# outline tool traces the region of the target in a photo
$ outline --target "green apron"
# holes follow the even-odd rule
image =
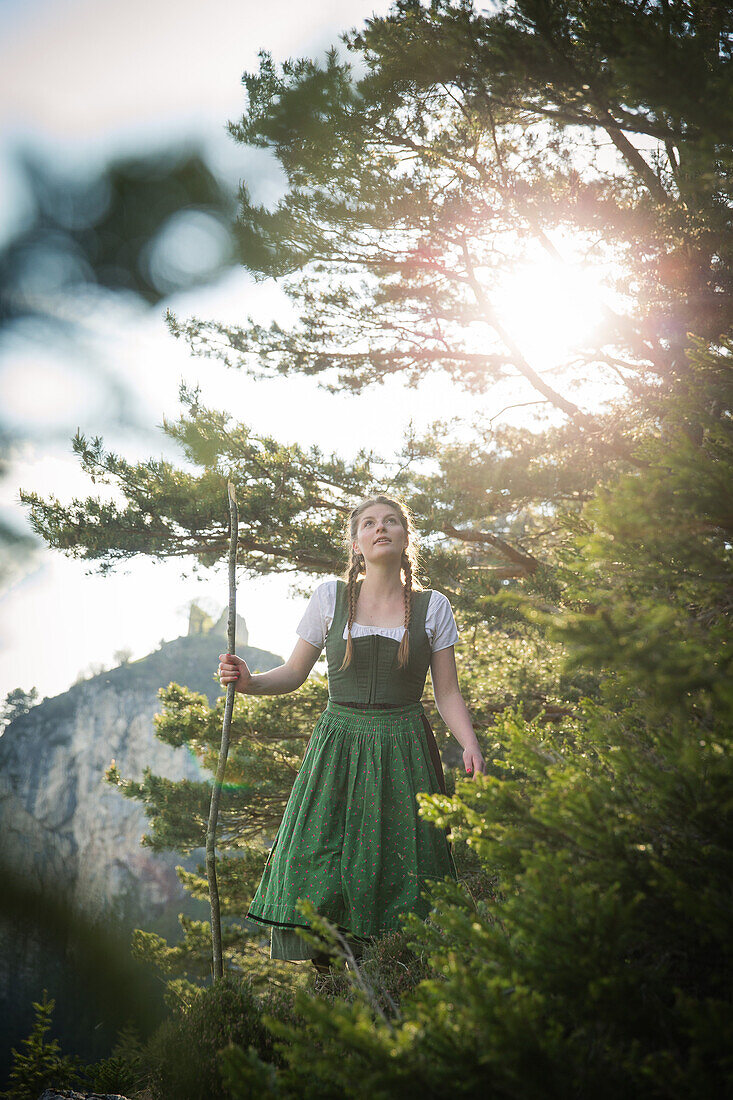
[[[416,792],[445,793],[445,782],[435,739],[420,701],[432,653],[424,623],[431,590],[414,592],[409,636],[410,654],[406,668],[397,668],[398,641],[378,634],[352,638],[353,654],[349,668],[339,671],[346,645],[343,635],[348,618],[346,583],[338,580],[334,616],[325,644],[328,667],[329,703],[314,727],[262,876],[246,917],[271,928],[270,958],[296,960],[312,958],[319,950],[305,943],[294,929],[309,926],[295,907],[298,898],[307,896],[319,913],[332,921],[357,950],[371,938],[402,926],[402,915],[413,911],[425,920],[431,904],[421,896],[429,879],[458,878],[447,834],[419,816]]]

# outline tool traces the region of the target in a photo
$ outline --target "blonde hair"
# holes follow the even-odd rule
[[[401,577],[404,573],[405,631],[398,650],[397,663],[399,668],[405,667],[409,659],[409,639],[408,634],[412,611],[412,593],[422,589],[415,576],[419,567],[419,552],[416,545],[416,533],[410,510],[406,505],[385,495],[378,494],[361,501],[351,512],[345,527],[345,540],[349,555],[349,564],[342,577],[347,585],[348,617],[348,634],[345,655],[340,669],[345,669],[351,662],[353,651],[351,628],[355,616],[357,595],[356,587],[361,574],[366,575],[366,563],[362,554],[354,549],[353,545],[358,530],[359,518],[365,510],[375,504],[384,504],[394,509],[407,533],[407,544],[402,553],[401,564]]]

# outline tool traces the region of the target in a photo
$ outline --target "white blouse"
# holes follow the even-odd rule
[[[337,586],[337,580],[328,580],[320,584],[314,591],[304,614],[296,629],[298,635],[321,650],[325,644],[326,636],[332,622],[335,609]],[[450,602],[444,594],[432,590],[426,615],[425,628],[433,652],[454,645],[459,637]],[[353,638],[377,634],[400,641],[404,633],[404,626],[387,628],[352,623],[351,633]],[[348,637],[348,623],[344,628],[343,639]]]

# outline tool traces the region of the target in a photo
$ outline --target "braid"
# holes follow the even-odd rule
[[[356,582],[361,569],[363,559],[352,550],[352,559],[348,573],[347,589],[348,601],[348,634],[344,658],[340,670],[345,669],[351,662],[353,654],[353,645],[351,631],[351,627],[355,617],[356,601]]]
[[[405,667],[409,659],[409,632],[412,610],[412,565],[407,552],[403,551],[401,564],[405,575],[404,597],[405,605],[405,630],[398,651],[398,667]]]

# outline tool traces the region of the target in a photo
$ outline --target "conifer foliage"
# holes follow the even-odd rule
[[[268,1019],[289,1063],[276,1096],[308,1096],[314,1080],[327,1096],[482,1096],[489,1088],[499,1096],[725,1096],[732,1077],[730,886],[733,865],[730,791],[733,783],[730,616],[732,585],[730,497],[722,491],[730,473],[733,443],[730,417],[714,412],[731,404],[731,346],[712,352],[700,348],[690,357],[694,381],[669,407],[666,436],[646,442],[647,473],[626,475],[586,506],[576,544],[575,583],[591,609],[554,618],[550,629],[563,637],[568,662],[594,666],[603,676],[600,698],[583,700],[572,719],[555,726],[532,722],[510,708],[493,726],[500,772],[475,781],[458,778],[453,797],[418,795],[427,819],[453,830],[499,878],[500,896],[476,902],[459,882],[435,884],[431,920],[408,919],[414,950],[427,954],[438,978],[421,982],[392,1018],[379,1017],[357,989],[352,1004],[335,1006],[297,995],[306,1030]],[[224,1056],[235,1097],[244,1097],[264,1068],[230,1051]],[[533,600],[525,608],[528,615],[547,615]]]
[[[342,571],[340,527],[353,501],[377,484],[405,497],[425,542],[422,581],[450,596],[465,640],[460,671],[489,768],[487,776],[449,778],[448,795],[420,795],[421,812],[440,829],[450,825],[461,858],[497,887],[475,895],[467,875],[431,885],[431,918],[406,922],[420,977],[397,1001],[380,1001],[379,953],[366,951],[360,976],[341,997],[295,993],[296,1024],[283,1010],[262,1017],[276,1044],[224,1050],[220,1069],[233,1097],[503,1097],[722,1097],[733,1092],[730,906],[733,695],[729,636],[733,601],[731,251],[733,95],[730,4],[673,0],[518,0],[484,9],[468,0],[397,0],[390,12],[343,36],[353,67],[333,49],[322,63],[305,57],[278,66],[264,53],[257,73],[246,74],[247,110],[230,129],[235,138],[270,149],[284,171],[285,195],[272,207],[255,204],[243,186],[238,231],[242,262],[257,278],[280,278],[295,307],[294,324],[228,326],[168,315],[169,329],[200,355],[215,355],[257,377],[300,372],[353,395],[396,374],[412,385],[438,371],[483,401],[507,377],[547,415],[522,429],[476,418],[471,439],[441,421],[420,439],[409,433],[392,465],[364,452],[351,461],[256,434],[181,388],[188,414],[163,427],[198,469],[193,475],[161,462],[131,464],[78,435],[73,444],[87,473],[120,489],[122,506],[90,498],[67,506],[23,492],[35,528],[51,545],[100,563],[103,570],[134,554],[192,557],[204,568],[223,559],[228,543],[220,506],[226,476],[240,477],[243,574],[304,571],[313,579]],[[290,699],[249,702],[236,713],[231,776],[248,795],[239,809],[235,784],[223,794],[222,827],[233,850],[277,823],[301,747],[290,753],[282,731],[304,738],[323,684]],[[560,271],[570,251],[606,273],[602,324],[544,369],[534,361],[498,306],[505,271],[549,256]],[[171,791],[149,774],[137,787],[110,773],[125,792],[150,804],[153,844],[201,844],[203,790]],[[210,757],[217,718],[180,685],[170,685],[159,732]],[[163,942],[145,945],[164,967],[193,958],[204,929],[194,929],[175,960]],[[223,864],[231,914],[247,895]],[[589,408],[595,386],[603,383],[608,399]],[[242,964],[230,939],[230,963]]]
[[[12,1049],[13,1062],[8,1082],[9,1088],[0,1094],[3,1100],[37,1100],[44,1089],[51,1086],[62,1088],[78,1084],[82,1079],[79,1060],[62,1054],[58,1040],[46,1038],[51,1026],[55,1002],[44,989],[41,1001],[33,1003],[35,1018],[30,1034],[22,1043],[22,1050]]]

